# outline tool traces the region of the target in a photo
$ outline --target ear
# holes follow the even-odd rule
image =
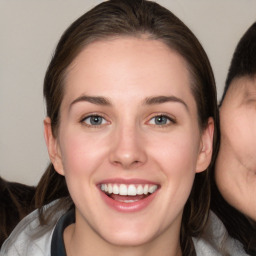
[[[210,117],[208,120],[208,123],[201,135],[201,139],[199,152],[197,162],[196,171],[197,173],[202,172],[207,169],[210,163],[212,158],[213,146],[213,142],[214,126],[214,122],[213,118]]]
[[[57,138],[54,137],[52,132],[51,119],[48,117],[46,117],[44,121],[44,136],[48,151],[49,156],[51,161],[54,166],[54,168],[59,174],[64,175],[62,160],[61,153],[59,147]]]

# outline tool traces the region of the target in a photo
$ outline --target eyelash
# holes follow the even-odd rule
[[[90,128],[101,128],[101,127],[106,125],[110,123],[104,116],[105,115],[95,114],[91,114],[82,118],[80,122],[81,123],[86,126]],[[145,123],[156,127],[160,127],[162,128],[167,127],[169,126],[177,123],[175,119],[175,118],[168,116],[170,115],[162,114],[158,114],[154,115]],[[95,124],[89,124],[85,122],[87,120],[85,119],[95,118],[99,119],[99,118],[103,120],[100,120],[104,122],[105,123]],[[167,123],[163,124],[150,124],[150,122],[157,118],[162,118],[166,119]]]
[[[152,116],[147,123],[148,123],[152,120],[158,118],[164,118],[166,119],[168,123],[164,124],[150,124],[157,127],[159,127],[164,128],[177,123],[175,119],[175,118],[168,116],[170,115],[162,114],[159,114]]]
[[[105,124],[109,123],[106,118],[102,115],[98,114],[91,114],[89,115],[88,115],[82,118],[80,122],[81,123],[86,126],[90,128],[102,128],[100,127],[107,125]],[[89,124],[85,122],[87,118],[88,119],[89,119],[92,118],[98,118],[102,119],[104,123],[102,125],[102,123],[98,125],[96,124]]]

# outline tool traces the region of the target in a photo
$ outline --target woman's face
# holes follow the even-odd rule
[[[65,93],[61,108],[60,123],[57,140],[50,136],[49,120],[45,120],[46,134],[49,151],[56,170],[65,177],[72,198],[76,206],[76,232],[85,237],[96,237],[116,245],[136,245],[148,242],[160,237],[172,237],[178,241],[183,208],[190,193],[195,174],[206,169],[211,159],[212,122],[203,133],[199,130],[196,102],[191,92],[189,74],[184,59],[159,41],[130,38],[121,38],[89,44],[78,56],[69,68],[65,83]]]
[[[220,110],[221,143],[219,153],[216,164],[216,181],[220,191],[224,198],[234,207],[256,221],[256,149],[256,80],[246,77],[236,79],[231,83]]]

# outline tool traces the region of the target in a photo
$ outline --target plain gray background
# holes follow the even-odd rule
[[[43,137],[43,120],[45,116],[44,102],[42,94],[42,87],[44,75],[54,49],[58,40],[63,32],[73,21],[100,1],[64,0],[0,0],[0,176],[9,180],[27,183],[32,185],[37,183],[49,161]],[[221,95],[232,54],[239,39],[251,24],[256,21],[256,0],[158,0],[157,2],[168,8],[182,20],[197,36],[207,52],[215,74],[219,98]]]

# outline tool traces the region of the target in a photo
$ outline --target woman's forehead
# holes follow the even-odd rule
[[[168,48],[165,44],[160,41],[134,38],[119,38],[114,40],[97,42],[90,45],[83,50],[73,63],[66,78],[65,87],[64,100],[70,102],[84,95],[97,97],[102,96],[111,100],[116,99],[123,99],[124,102],[134,99],[140,98],[143,103],[144,98],[159,96],[170,96],[180,98],[186,100],[195,101],[191,91],[191,81],[189,72],[185,60],[177,53]]]
[[[94,43],[85,48],[77,57],[72,64],[67,75],[66,80],[67,84],[76,82],[80,79],[87,80],[92,79],[103,82],[107,85],[108,81],[101,81],[101,79],[107,79],[113,82],[125,83],[123,82],[130,80],[135,83],[140,79],[140,81],[144,80],[149,83],[153,80],[157,78],[158,81],[154,81],[159,87],[164,79],[169,79],[169,84],[175,83],[178,80],[183,82],[190,83],[189,74],[185,60],[178,54],[174,51],[170,49],[160,41],[130,38],[123,38],[110,41],[106,41]]]

